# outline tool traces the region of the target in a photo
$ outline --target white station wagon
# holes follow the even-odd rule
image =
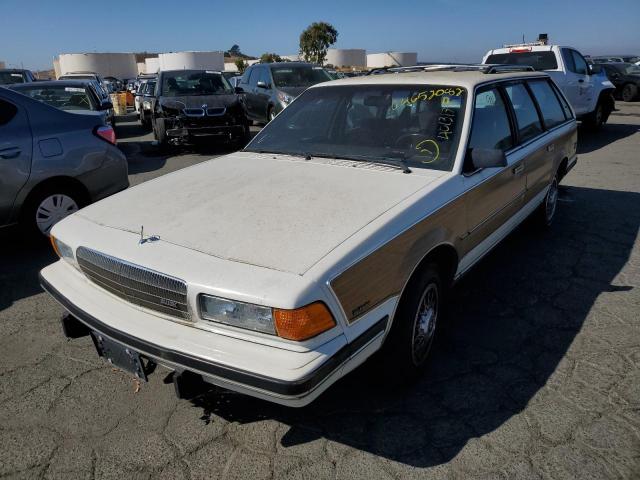
[[[61,259],[41,271],[41,285],[70,312],[62,318],[65,334],[71,338],[91,334],[99,355],[144,380],[155,363],[173,370],[177,394],[185,398],[202,381],[289,406],[304,406],[381,348],[386,363],[398,378],[412,377],[426,362],[443,306],[443,293],[524,219],[534,213],[543,225],[550,225],[555,213],[559,181],[576,164],[576,121],[567,100],[547,74],[501,66],[402,68],[393,73],[334,81],[311,87],[267,125],[244,150],[166,175],[85,208],[58,223],[52,230],[52,243]]]

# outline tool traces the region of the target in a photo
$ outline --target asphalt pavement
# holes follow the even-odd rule
[[[418,383],[404,390],[387,389],[370,365],[351,373],[305,409],[290,409],[218,389],[190,401],[177,400],[166,372],[158,369],[147,384],[138,385],[131,376],[113,369],[99,359],[89,338],[66,341],[58,324],[63,309],[38,287],[37,271],[56,259],[48,244],[24,238],[12,229],[0,235],[0,478],[119,479],[298,478],[327,479],[477,479],[640,479],[640,209],[640,102],[618,105],[619,109],[600,133],[579,132],[579,163],[563,182],[557,219],[550,230],[542,232],[525,222],[456,286],[450,299],[450,311],[437,340],[429,368]],[[120,146],[129,158],[132,185],[228,152],[224,148],[160,153],[148,133],[132,122],[119,123]]]

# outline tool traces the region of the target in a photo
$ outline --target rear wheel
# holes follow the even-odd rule
[[[421,272],[411,281],[402,297],[394,318],[394,323],[382,348],[384,366],[388,379],[398,380],[402,383],[414,380],[426,365],[435,335],[438,322],[442,315],[444,293],[441,277],[436,264],[431,263],[422,268]]]
[[[52,186],[44,189],[35,194],[28,200],[22,213],[22,221],[23,227],[33,234],[38,234],[48,237],[53,226],[62,219],[80,209],[86,203],[83,195],[74,189],[64,186]]]
[[[539,225],[544,228],[549,228],[552,224],[557,210],[558,194],[559,193],[558,186],[558,175],[556,175],[553,180],[542,203],[538,208],[536,212],[536,220]]]
[[[636,97],[638,93],[638,88],[636,85],[630,84],[626,84],[628,85],[625,85],[622,91],[622,100],[626,102],[630,102],[634,100]]]
[[[591,130],[597,130],[601,128],[605,120],[606,115],[605,112],[605,106],[603,101],[599,100],[594,111],[589,114],[584,118],[583,122],[585,126]]]

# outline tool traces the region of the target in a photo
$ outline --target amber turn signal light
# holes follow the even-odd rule
[[[54,251],[60,259],[62,256],[59,251],[57,246],[56,241],[53,235],[50,235],[50,241]]]
[[[323,302],[316,302],[303,307],[293,310],[273,309],[273,315],[276,332],[282,338],[299,341],[308,339],[334,327],[336,323],[332,315]]]

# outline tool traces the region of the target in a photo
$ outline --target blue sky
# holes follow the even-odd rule
[[[140,51],[225,50],[237,43],[245,53],[256,55],[269,51],[285,54],[297,53],[299,33],[311,22],[323,20],[332,23],[339,32],[337,48],[364,48],[370,53],[385,51],[417,51],[419,61],[479,61],[485,52],[506,42],[535,39],[539,32],[547,32],[553,42],[575,46],[586,54],[627,53],[640,54],[640,0],[509,1],[503,0],[385,0],[254,1],[248,0],[207,1],[203,0],[109,1],[94,2],[61,0],[0,0],[0,59],[9,64],[33,69],[50,68],[55,54],[91,51]]]

